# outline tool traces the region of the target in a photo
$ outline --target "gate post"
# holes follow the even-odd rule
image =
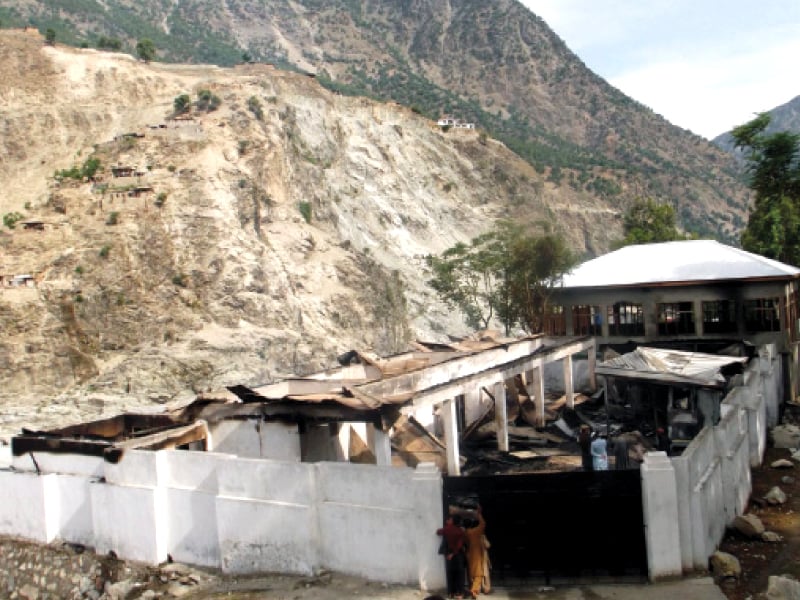
[[[443,557],[437,553],[440,539],[435,533],[438,528],[442,527],[444,520],[442,501],[443,493],[442,477],[434,463],[423,462],[418,464],[413,474],[414,498],[414,504],[413,509],[416,514],[416,520],[417,528],[415,538],[419,588],[427,591],[440,590],[446,587],[445,567]]]
[[[648,452],[641,467],[642,487],[642,504],[645,528],[645,538],[647,553],[649,580],[654,581],[665,578],[682,575],[682,565],[680,539],[677,488],[675,472],[671,461],[665,452]]]

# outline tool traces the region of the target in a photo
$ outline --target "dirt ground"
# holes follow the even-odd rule
[[[778,469],[770,467],[771,463],[781,458],[790,459],[790,450],[768,447],[761,467],[752,470],[753,488],[748,511],[760,517],[767,531],[773,531],[783,537],[782,541],[774,543],[746,539],[734,532],[729,531],[720,546],[720,550],[737,556],[742,568],[742,575],[738,581],[721,582],[720,587],[729,600],[741,600],[764,597],[769,576],[788,574],[800,580],[800,563],[797,559],[800,554],[800,468]],[[775,485],[787,494],[787,503],[773,506],[758,501]],[[784,423],[800,424],[800,406],[788,405],[783,419]]]

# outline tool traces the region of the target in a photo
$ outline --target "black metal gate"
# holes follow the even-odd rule
[[[444,477],[444,505],[480,502],[487,525],[486,534],[491,544],[490,550],[493,584],[500,586],[516,586],[539,580],[546,583],[592,581],[627,581],[644,579],[648,576],[641,493],[641,483],[639,470],[583,472],[463,477]]]

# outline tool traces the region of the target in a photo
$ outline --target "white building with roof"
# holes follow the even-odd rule
[[[742,341],[758,346],[773,343],[784,356],[784,364],[791,378],[791,389],[796,396],[798,353],[798,287],[800,283],[800,269],[711,240],[690,240],[652,244],[628,246],[579,265],[564,277],[562,287],[556,290],[546,323],[546,333],[553,335],[594,335],[599,347],[629,344],[667,345],[695,349]]]

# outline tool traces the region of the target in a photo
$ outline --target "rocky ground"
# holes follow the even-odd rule
[[[731,554],[737,558],[741,566],[740,578],[720,582],[720,586],[729,600],[741,600],[765,598],[769,577],[775,575],[786,575],[800,580],[800,563],[796,560],[800,553],[800,475],[798,463],[791,459],[792,450],[776,448],[769,446],[762,465],[752,471],[753,489],[748,511],[759,518],[766,529],[779,535],[781,541],[769,542],[747,537],[734,530],[730,530],[720,546],[720,550]],[[772,505],[762,499],[773,487],[779,487],[786,495],[786,503]],[[800,405],[787,405],[783,420],[785,424],[800,424]],[[789,460],[794,466],[781,468],[771,467],[774,462],[782,459]]]

